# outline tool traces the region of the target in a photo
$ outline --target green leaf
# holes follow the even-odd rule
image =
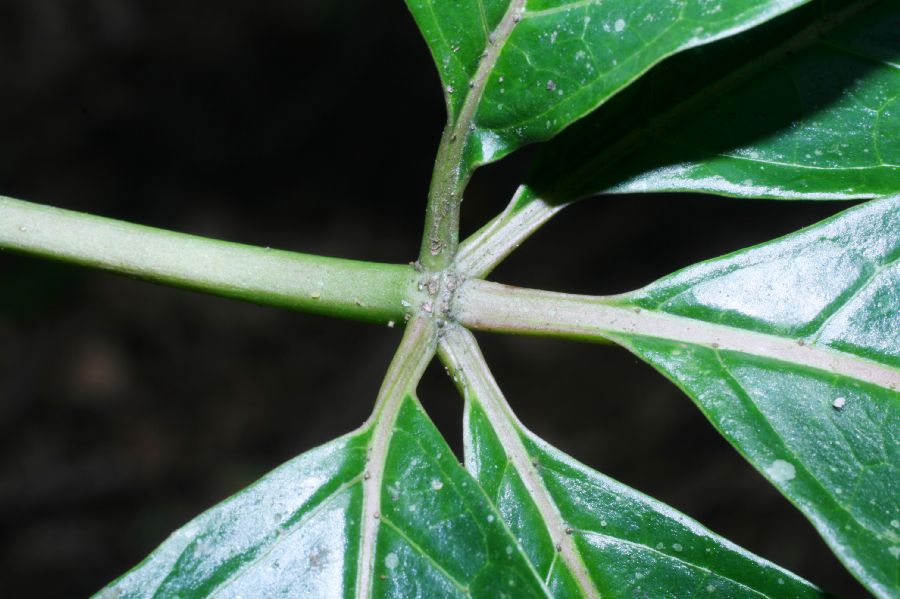
[[[546,588],[476,481],[469,476],[428,418],[412,391],[434,354],[435,324],[427,319],[412,319],[384,381],[372,419],[358,431],[299,457],[179,529],[142,563],[100,592],[99,597],[206,597],[212,594],[252,597],[471,597],[547,597]]]
[[[703,343],[618,334],[617,338],[683,388],[725,437],[809,517],[832,548],[859,579],[880,597],[895,596],[900,586],[900,393],[895,389],[900,376],[900,198],[871,202],[809,229],[774,242],[685,269],[621,300],[625,303],[656,314],[676,315],[721,327],[722,341]],[[775,353],[739,346],[746,330],[794,343],[794,350]],[[870,363],[884,365],[889,378],[872,377]],[[849,359],[858,367],[852,372],[838,364]],[[791,352],[804,360],[792,360]]]
[[[363,485],[367,478],[367,453],[373,430],[367,428],[301,455],[181,528],[141,564],[102,591],[99,597],[205,597],[213,593],[231,596],[356,597],[357,578],[367,574],[359,570],[363,516]],[[547,594],[499,516],[478,486],[461,466],[413,397],[406,396],[390,440],[381,492],[381,508],[371,576],[373,597],[543,597]]]
[[[518,289],[481,281],[469,281],[458,297],[460,323],[473,328],[619,342],[660,370],[691,397],[719,431],[809,519],[849,570],[878,597],[894,597],[900,589],[900,329],[900,200],[899,196],[868,202],[807,229],[772,242],[690,267],[636,292],[622,296],[592,297]]]
[[[603,192],[697,191],[732,196],[786,199],[870,198],[900,192],[900,35],[900,4],[895,0],[873,2],[818,2],[743,35],[679,55],[658,68],[598,112],[542,147],[528,182],[535,194],[556,204]]]
[[[817,597],[822,595],[815,587],[784,570],[735,546],[682,514],[592,470],[546,444],[524,428],[513,415],[486,366],[471,334],[460,329],[446,336],[441,351],[466,397],[465,432],[466,466],[486,490],[557,599],[591,597]]]
[[[450,126],[458,143],[465,144],[465,166],[470,167],[494,161],[530,142],[548,139],[623,89],[653,65],[674,53],[743,31],[805,3],[806,0],[644,0],[573,1],[541,0],[526,3],[522,0],[407,0],[408,6],[424,36],[438,68],[444,86]]]

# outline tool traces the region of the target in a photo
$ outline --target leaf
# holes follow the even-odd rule
[[[900,4],[895,0],[872,2],[818,2],[743,35],[679,55],[658,68],[604,108],[542,147],[528,182],[534,194],[557,204],[602,192],[698,191],[733,196],[784,199],[870,198],[900,192],[900,35]]]
[[[434,58],[444,86],[450,127],[465,146],[465,166],[469,168],[496,160],[530,142],[548,139],[623,89],[654,64],[674,53],[743,31],[802,4],[807,0],[672,0],[538,1],[510,0],[407,0],[408,6],[424,36]]]
[[[638,291],[621,296],[592,297],[518,289],[482,281],[469,281],[457,298],[460,322],[469,328],[615,341],[625,346],[669,377],[693,399],[716,428],[761,472],[806,515],[849,570],[878,597],[894,597],[900,589],[900,291],[900,196],[871,201],[785,238],[690,267]]]
[[[477,482],[466,473],[422,409],[412,392],[434,353],[435,324],[427,319],[413,318],[409,324],[380,391],[372,419],[358,431],[298,457],[181,528],[142,563],[100,592],[98,597],[206,597],[212,595],[257,597],[292,596],[325,598],[438,597],[547,597],[546,589]]]
[[[302,455],[182,527],[142,563],[101,592],[98,597],[186,597],[227,596],[355,597],[359,570],[363,490],[372,429],[366,428]],[[414,397],[405,397],[391,437],[381,492],[381,511],[373,562],[372,597],[545,597],[545,592],[498,514],[478,486],[461,467]]]
[[[900,375],[900,197],[867,203],[811,228],[771,243],[690,267],[624,298],[620,302],[656,314],[668,314],[717,325],[721,341],[704,343],[619,334],[615,337],[666,375],[689,394],[722,434],[808,517],[850,570],[878,596],[894,596],[900,588],[900,392],[896,391]],[[782,351],[766,351],[760,341],[749,342],[748,331],[784,341]],[[885,376],[876,377],[879,363]]]
[[[735,546],[682,514],[584,466],[550,446],[525,429],[513,415],[486,366],[471,334],[461,329],[445,337],[442,354],[466,396],[465,433],[466,466],[486,490],[557,599],[591,597],[682,597],[693,596],[730,597],[817,597],[822,595],[815,587],[784,570]]]

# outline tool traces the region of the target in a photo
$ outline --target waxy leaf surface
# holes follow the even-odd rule
[[[557,599],[598,599],[602,597],[674,597],[697,596],[724,597],[818,597],[821,593],[808,583],[726,541],[685,516],[582,465],[540,440],[520,425],[491,374],[471,332],[452,326],[443,337],[439,352],[465,398],[464,441],[466,467],[481,483]]]
[[[895,597],[900,590],[900,314],[900,197],[872,201],[786,238],[685,269],[639,291],[619,298],[616,304],[640,309],[636,324],[655,319],[666,331],[656,336],[648,326],[636,334],[623,330],[610,335],[660,370],[691,397],[722,434],[813,522],[826,541],[852,572],[879,597]]]
[[[465,143],[466,168],[493,161],[530,142],[546,140],[585,115],[632,82],[654,64],[674,53],[743,31],[807,2],[803,0],[610,0],[598,1],[518,0],[407,0],[408,6],[424,36],[438,68],[445,91],[450,125],[458,130],[456,143]]]
[[[681,54],[657,68],[617,98],[542,147],[529,181],[534,194],[556,204],[603,192],[697,191],[733,196],[784,199],[870,198],[900,192],[900,34],[900,1],[882,0],[874,2],[817,2],[742,35]]]
[[[507,450],[476,399],[469,402],[466,424],[467,467],[490,495],[557,599],[585,597],[574,581],[571,569],[561,560],[555,546],[561,537],[568,536],[574,544],[590,583],[599,597],[757,597],[788,598],[823,596],[815,587],[782,569],[735,546],[684,515],[590,469],[514,425],[537,475],[537,484],[567,524],[569,530],[555,530],[539,515],[534,497],[507,455]]]
[[[361,522],[363,515],[363,484],[367,477],[372,430],[366,428],[302,455],[180,528],[141,564],[100,592],[99,597],[277,597],[354,598],[360,576],[371,576],[371,597],[547,597],[546,591],[513,537],[476,482],[466,473],[414,398],[408,395],[400,408],[386,455],[372,572],[360,572]]]

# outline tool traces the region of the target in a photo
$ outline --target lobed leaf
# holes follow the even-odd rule
[[[818,2],[745,34],[680,55],[660,66],[607,106],[542,147],[528,182],[534,194],[556,204],[603,192],[696,191],[734,196],[780,199],[844,199],[883,196],[900,191],[900,34],[900,1],[882,0],[875,2]]]

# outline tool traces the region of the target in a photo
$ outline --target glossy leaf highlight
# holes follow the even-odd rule
[[[529,182],[534,194],[556,204],[603,192],[697,191],[732,196],[780,199],[821,199],[868,198],[900,192],[900,35],[900,4],[895,0],[873,2],[819,2],[740,36],[683,54],[660,66],[617,99],[542,148]]]
[[[734,0],[727,2],[704,0],[659,0],[643,2],[624,0],[559,2],[548,0],[527,3],[522,0],[468,0],[449,2],[438,0],[407,0],[408,6],[428,44],[444,85],[451,127],[460,125],[460,142],[466,142],[466,168],[494,161],[530,142],[546,140],[623,89],[653,65],[674,53],[741,32],[802,4],[806,0]]]
[[[372,430],[365,429],[301,455],[178,530],[144,562],[99,593],[98,597],[204,597],[209,596],[355,598],[357,578],[367,574],[358,570],[363,493]],[[372,597],[547,597],[545,590],[497,512],[471,477],[465,472],[413,397],[404,399],[390,442],[381,494],[380,524],[375,548]]]
[[[470,333],[457,329],[444,337],[441,354],[466,398],[464,431],[466,466],[488,493],[557,599],[593,597],[673,597],[696,596],[725,597],[820,597],[820,592],[812,585],[722,539],[689,518],[576,462],[527,431],[515,418],[488,369]]]
[[[900,587],[900,393],[895,382],[877,385],[831,370],[826,363],[801,366],[776,357],[731,350],[714,343],[709,345],[625,334],[614,337],[661,371],[689,394],[721,433],[807,515],[848,568],[878,596],[893,597]],[[691,267],[622,299],[622,303],[654,313],[670,314],[728,327],[738,336],[745,330],[786,338],[812,350],[836,351],[888,367],[900,381],[900,199],[894,198],[869,203],[814,227],[775,242]]]

